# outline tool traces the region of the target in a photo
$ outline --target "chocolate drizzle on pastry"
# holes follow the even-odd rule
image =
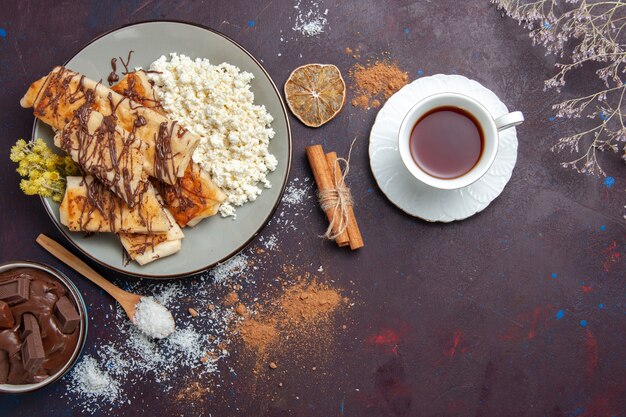
[[[101,181],[108,188],[123,199],[132,208],[141,200],[147,186],[147,177],[143,170],[143,143],[135,137],[136,127],[129,133],[118,127],[118,120],[114,112],[105,116],[93,110],[91,99],[93,93],[88,89],[84,92],[88,98],[82,106],[76,110],[72,119],[58,134],[59,138],[55,138],[55,144],[66,151],[85,171],[89,172]]]
[[[167,183],[172,184],[177,184],[177,179],[168,168],[174,159],[174,154],[171,146],[173,134],[177,124],[176,120],[172,123],[162,122],[159,127],[158,133],[155,138],[155,150],[153,163],[155,171],[156,177],[161,179]],[[183,137],[180,133],[183,128],[177,129],[179,137]]]
[[[144,170],[150,175],[173,185],[177,177],[182,177],[193,152],[199,141],[199,137],[189,132],[159,112],[154,104],[157,100],[150,99],[137,102],[103,85],[62,67],[57,67],[47,76],[33,83],[21,102],[24,107],[34,107],[35,116],[56,129],[63,129],[72,119],[76,111],[82,106],[90,105],[92,109],[104,115],[115,115],[117,125],[122,129],[132,133],[146,144]],[[125,90],[136,90],[140,88],[134,80]],[[159,143],[160,149],[157,153],[156,140],[169,140],[168,144]],[[140,115],[146,123],[135,123]],[[147,79],[140,81],[149,86]]]
[[[72,231],[107,232],[161,233],[169,230],[171,223],[154,188],[150,182],[141,199],[133,208],[129,208],[120,198],[116,196],[99,181],[90,176],[83,177],[67,177],[67,186],[65,195],[60,207],[60,221]]]

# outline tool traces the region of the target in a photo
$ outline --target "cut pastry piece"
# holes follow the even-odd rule
[[[170,229],[165,233],[143,234],[120,233],[119,236],[121,242],[131,259],[137,261],[140,265],[144,265],[155,260],[171,255],[177,252],[181,249],[181,244],[184,234],[168,210],[164,210],[170,222]],[[157,195],[160,202],[162,202],[161,198]]]
[[[166,115],[159,101],[156,97],[156,93],[151,84],[144,70],[138,70],[140,71],[131,72],[127,74],[115,85],[110,89],[145,107],[153,110],[161,114]]]
[[[194,150],[199,142],[199,137],[180,126],[176,121],[170,120],[161,114],[121,95],[98,82],[63,67],[56,67],[46,77],[34,82],[20,102],[23,107],[33,107],[35,116],[56,129],[61,129],[72,120],[75,112],[82,106],[89,106],[104,116],[115,114],[114,120],[119,126],[146,143],[144,170],[151,176],[173,185],[177,178],[183,176]]]
[[[182,237],[174,240],[169,233],[147,234],[131,234],[121,233],[119,236],[121,242],[131,259],[137,261],[140,265],[144,265],[158,259],[177,253],[182,248]],[[182,233],[180,227],[175,223],[173,225]]]
[[[175,185],[155,184],[164,198],[167,207],[181,227],[194,226],[203,219],[214,215],[218,212],[220,204],[226,199],[226,194],[213,183],[210,175],[197,164],[192,161],[188,166],[183,177],[179,179]],[[156,111],[163,111],[158,102],[154,103],[156,95],[152,86],[143,71],[127,74],[119,83],[112,87],[113,90],[134,100],[145,105],[157,105]]]
[[[182,240],[172,240],[174,241],[163,240],[162,234],[155,234],[158,238],[154,241],[149,241],[145,240],[151,235],[138,235],[141,237],[127,241],[128,238],[120,238],[120,239],[131,259],[143,266],[143,265],[174,254],[180,251],[182,247]]]
[[[143,169],[145,143],[130,134],[116,125],[112,115],[106,117],[89,107],[81,107],[76,112],[70,122],[54,136],[54,142],[56,146],[66,151],[84,170],[100,180],[103,184],[121,198],[130,208],[140,201],[142,192],[147,188],[148,178]]]
[[[84,177],[67,177],[66,192],[60,206],[60,222],[72,231],[98,232],[156,233],[169,231],[171,223],[165,211],[158,199],[154,187],[149,183],[140,201],[134,208],[130,208],[118,197],[91,176]]]
[[[197,164],[192,162],[189,165],[183,177],[179,179],[176,185],[172,185],[161,183],[157,185],[166,205],[178,224],[182,227],[188,226],[192,227],[199,223],[202,219],[215,215],[218,211],[221,204],[226,198],[226,194],[212,182],[210,175]]]

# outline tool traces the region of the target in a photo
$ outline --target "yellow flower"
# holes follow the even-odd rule
[[[21,180],[20,187],[26,195],[39,195],[45,197],[50,197],[57,202],[62,200],[65,189],[65,176],[69,173],[78,173],[79,169],[69,156],[61,156],[52,151],[42,139],[38,139],[27,143],[24,139],[19,139],[10,151],[10,159],[18,164],[16,171],[25,179]]]
[[[16,142],[16,144],[11,148],[10,155],[10,159],[14,162],[19,162],[25,155],[25,150],[27,146],[26,142],[22,139],[21,139]]]

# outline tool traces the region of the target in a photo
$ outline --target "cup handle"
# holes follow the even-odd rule
[[[520,124],[525,120],[523,114],[519,111],[515,111],[499,117],[495,120],[495,124],[498,131],[506,130],[507,129],[516,126]]]

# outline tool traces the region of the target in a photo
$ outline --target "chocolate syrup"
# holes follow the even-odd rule
[[[111,66],[112,70],[109,75],[107,79],[109,86],[110,86],[119,81],[119,77],[117,73],[117,68],[116,61],[117,63],[117,58],[112,58],[111,61]]]
[[[122,75],[126,75],[130,73],[129,68],[131,57],[134,52],[133,50],[130,50],[128,54],[126,62],[120,57],[119,58],[124,68],[124,70],[122,73]]]

